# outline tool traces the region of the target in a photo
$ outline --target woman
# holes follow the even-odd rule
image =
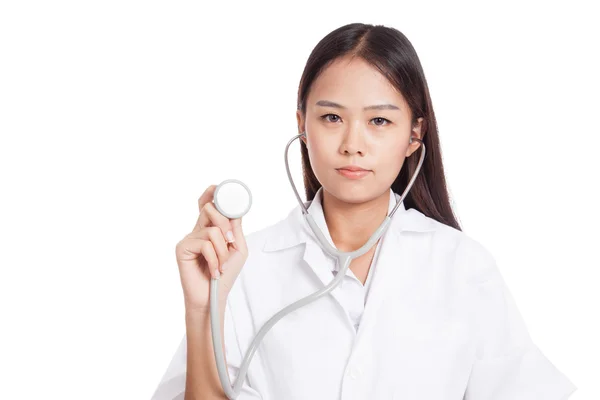
[[[426,158],[412,188],[400,206],[384,236],[367,253],[351,262],[342,285],[330,294],[285,316],[268,332],[254,356],[239,399],[392,399],[505,400],[528,399],[565,400],[577,388],[543,355],[531,339],[494,260],[486,248],[462,232],[452,212],[445,181],[436,122],[426,80],[416,52],[406,37],[396,29],[355,23],[336,29],[319,42],[308,59],[299,87],[297,117],[298,131],[306,133],[300,144],[308,209],[330,242],[343,252],[359,249],[391,211],[413,175],[419,159],[420,139],[426,146]],[[242,358],[259,329],[275,312],[329,284],[339,267],[321,249],[297,207],[282,221],[245,237],[240,219],[228,220],[212,204],[213,185],[199,199],[200,214],[194,230],[177,244],[176,251],[186,308],[186,335],[154,395],[154,399],[202,399],[225,398],[216,371],[208,314],[210,277],[219,278],[220,306],[227,363],[231,380],[235,381]]]

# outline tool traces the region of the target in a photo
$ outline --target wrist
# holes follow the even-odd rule
[[[185,313],[186,317],[206,316],[210,316],[210,305],[208,304],[205,306],[201,306],[185,304],[184,309],[185,307]],[[222,313],[226,307],[227,299],[217,301],[218,306],[218,310]]]

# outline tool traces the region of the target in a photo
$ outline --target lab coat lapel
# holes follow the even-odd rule
[[[378,286],[384,286],[387,282],[379,276],[378,270],[397,264],[399,255],[396,248],[397,238],[398,233],[390,226],[381,240],[378,259],[370,267],[374,268],[369,298],[365,306],[365,313],[367,313],[367,308],[372,309],[371,314],[375,313],[382,300],[382,293],[385,288]],[[304,224],[309,235],[306,244],[303,259],[307,263],[324,286],[328,285],[334,278],[333,272],[335,268],[337,260],[329,255],[322,249],[313,232]],[[335,247],[326,223],[322,206],[321,187],[315,195],[314,199],[311,203],[308,211],[331,245]],[[340,306],[350,328],[354,333],[355,329],[352,321],[345,310],[341,289],[338,285],[331,294]],[[401,203],[392,221],[397,225],[397,221],[402,220],[406,221],[406,210]],[[390,190],[390,196],[388,208],[388,215],[392,210],[400,196]],[[338,264],[337,269],[342,267]],[[364,321],[360,321],[362,326]]]
[[[332,257],[323,250],[310,228],[305,223],[305,229],[309,230],[304,250],[303,259],[312,270],[323,286],[327,286],[334,278],[333,272],[336,266],[337,259]],[[320,188],[316,194],[308,209],[310,214],[331,245],[335,247],[324,218],[321,200],[321,194],[322,188]],[[339,285],[329,293],[335,300],[339,306],[342,314],[350,327],[354,330],[352,322],[345,310],[343,297]]]
[[[406,245],[407,237],[403,237],[402,231],[422,233],[435,231],[437,226],[438,222],[414,209],[407,209],[401,203],[381,241],[379,254],[376,263],[372,265],[375,269],[368,298],[362,318],[358,333],[370,327],[387,292],[393,289],[393,285],[398,284],[402,274],[406,272],[406,266],[411,264],[413,255],[409,254],[413,249]],[[335,267],[336,259],[330,256],[322,250],[314,234],[306,222],[299,206],[289,214],[288,218],[280,222],[277,229],[265,244],[263,250],[268,252],[284,250],[300,244],[304,244],[304,252],[302,258],[307,267],[311,269],[322,288],[334,279],[333,271]],[[321,205],[320,188],[313,201],[305,203],[311,215],[329,242],[333,245],[324,217]],[[354,327],[343,306],[344,302],[340,288],[336,287],[330,294],[338,304],[349,326],[353,332]],[[401,196],[390,190],[390,211]]]
[[[435,231],[437,222],[414,209],[406,210],[402,204],[394,216],[382,239],[379,256],[373,266],[375,270],[368,298],[357,334],[356,343],[370,330],[376,321],[379,310],[385,298],[390,295],[391,291],[401,290],[411,280],[407,275],[417,262],[421,262],[428,254],[417,253],[411,241],[414,235],[428,234]],[[395,193],[396,199],[401,197]]]
[[[393,269],[402,268],[406,263],[408,259],[407,253],[410,249],[403,249],[404,241],[400,239],[401,232],[397,231],[392,224],[388,228],[383,237],[380,244],[379,254],[376,261],[370,268],[375,268],[371,283],[369,294],[361,320],[357,334],[356,342],[358,342],[362,336],[364,331],[369,329],[374,320],[377,316],[378,310],[383,300],[396,281],[394,276],[397,271],[393,271]]]
[[[323,287],[328,285],[334,278],[332,271],[335,266],[336,260],[324,252],[317,243],[310,239],[306,244],[303,259],[312,270],[318,279]],[[329,293],[340,307],[340,310],[349,327],[353,329],[353,325],[343,305],[344,301],[339,285]]]

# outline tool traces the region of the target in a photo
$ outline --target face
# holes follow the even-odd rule
[[[325,191],[342,201],[349,203],[363,203],[388,194],[389,190],[404,162],[420,145],[418,141],[408,142],[411,136],[421,138],[421,117],[417,126],[411,126],[411,112],[404,98],[379,71],[360,58],[340,58],[325,69],[313,83],[308,94],[305,119],[299,110],[297,116],[300,132],[306,132],[306,138],[301,139],[306,143],[312,169]],[[366,170],[358,173],[352,173],[342,167],[357,167]]]

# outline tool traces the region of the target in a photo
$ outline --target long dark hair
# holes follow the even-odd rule
[[[416,124],[419,117],[423,117],[421,131],[426,153],[422,168],[404,201],[405,209],[414,208],[427,216],[456,229],[461,230],[451,207],[445,178],[436,120],[427,83],[420,61],[414,48],[406,36],[396,29],[379,25],[352,23],[336,29],[323,38],[312,51],[308,59],[299,84],[297,106],[304,118],[306,114],[306,101],[311,85],[321,72],[335,59],[348,55],[362,58],[380,71],[403,96],[409,105],[412,125]],[[306,200],[313,200],[317,191],[321,186],[311,167],[306,143],[300,141]],[[412,156],[406,159],[391,188],[395,193],[402,194],[415,170],[422,150],[418,149]]]

